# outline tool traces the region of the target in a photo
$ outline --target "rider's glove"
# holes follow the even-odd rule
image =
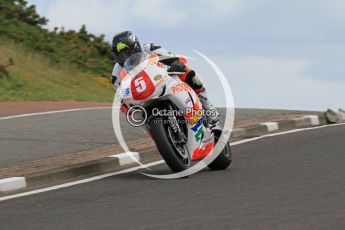
[[[182,62],[178,60],[177,60],[173,62],[172,62],[169,69],[169,72],[186,72],[186,65]]]
[[[129,110],[130,106],[129,108],[128,105],[127,105],[123,103],[122,103],[120,108],[121,112],[125,114],[126,116],[128,112],[128,115],[131,115],[133,111],[134,110]]]
[[[126,104],[121,104],[121,105],[120,109],[122,113],[123,112],[125,115],[127,112],[128,108]]]

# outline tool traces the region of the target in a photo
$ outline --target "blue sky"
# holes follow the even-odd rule
[[[125,30],[131,30],[136,33],[142,42],[157,42],[176,53],[189,55],[198,58],[190,64],[202,75],[213,103],[221,106],[223,101],[219,91],[220,83],[215,80],[213,71],[191,49],[195,49],[207,55],[223,70],[231,85],[236,106],[243,107],[297,109],[320,110],[328,108],[345,107],[345,1],[339,0],[325,1],[321,0],[287,1],[265,0],[256,1],[238,0],[193,1],[189,0],[139,0],[122,1],[114,0],[30,0],[29,3],[36,5],[39,12],[50,20],[48,27],[63,26],[67,29],[78,29],[85,23],[89,31],[96,34],[105,34],[109,42],[113,34]]]

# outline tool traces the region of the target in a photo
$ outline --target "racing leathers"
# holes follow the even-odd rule
[[[204,87],[202,82],[194,70],[189,69],[186,58],[179,57],[161,47],[161,46],[155,43],[143,44],[142,48],[143,52],[150,54],[156,54],[159,56],[170,57],[160,61],[160,62],[168,66],[170,72],[184,72],[178,75],[181,80],[189,85],[195,92],[198,96],[202,105],[204,110],[209,111],[207,114],[207,120],[212,124],[216,124],[219,120],[219,114],[214,106],[209,102],[206,91]],[[112,74],[112,82],[116,90],[119,87],[121,83],[120,73],[123,67],[120,64],[116,63],[113,69]]]

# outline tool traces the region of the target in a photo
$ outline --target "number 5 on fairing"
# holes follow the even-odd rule
[[[140,77],[134,80],[134,82],[135,88],[138,93],[143,92],[146,90],[146,84],[144,80],[143,81],[143,77]]]

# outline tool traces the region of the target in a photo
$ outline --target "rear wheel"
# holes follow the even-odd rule
[[[184,170],[188,168],[191,164],[191,160],[188,152],[185,146],[185,144],[181,144],[177,142],[172,131],[170,126],[165,122],[164,118],[156,118],[150,121],[150,129],[152,137],[161,155],[170,169],[174,172],[179,172]]]
[[[232,161],[232,153],[231,148],[228,142],[227,142],[221,152],[213,162],[208,165],[208,167],[212,170],[223,170],[227,168],[228,168]],[[215,140],[217,144],[220,135],[221,134],[217,132],[216,134],[215,132]]]

